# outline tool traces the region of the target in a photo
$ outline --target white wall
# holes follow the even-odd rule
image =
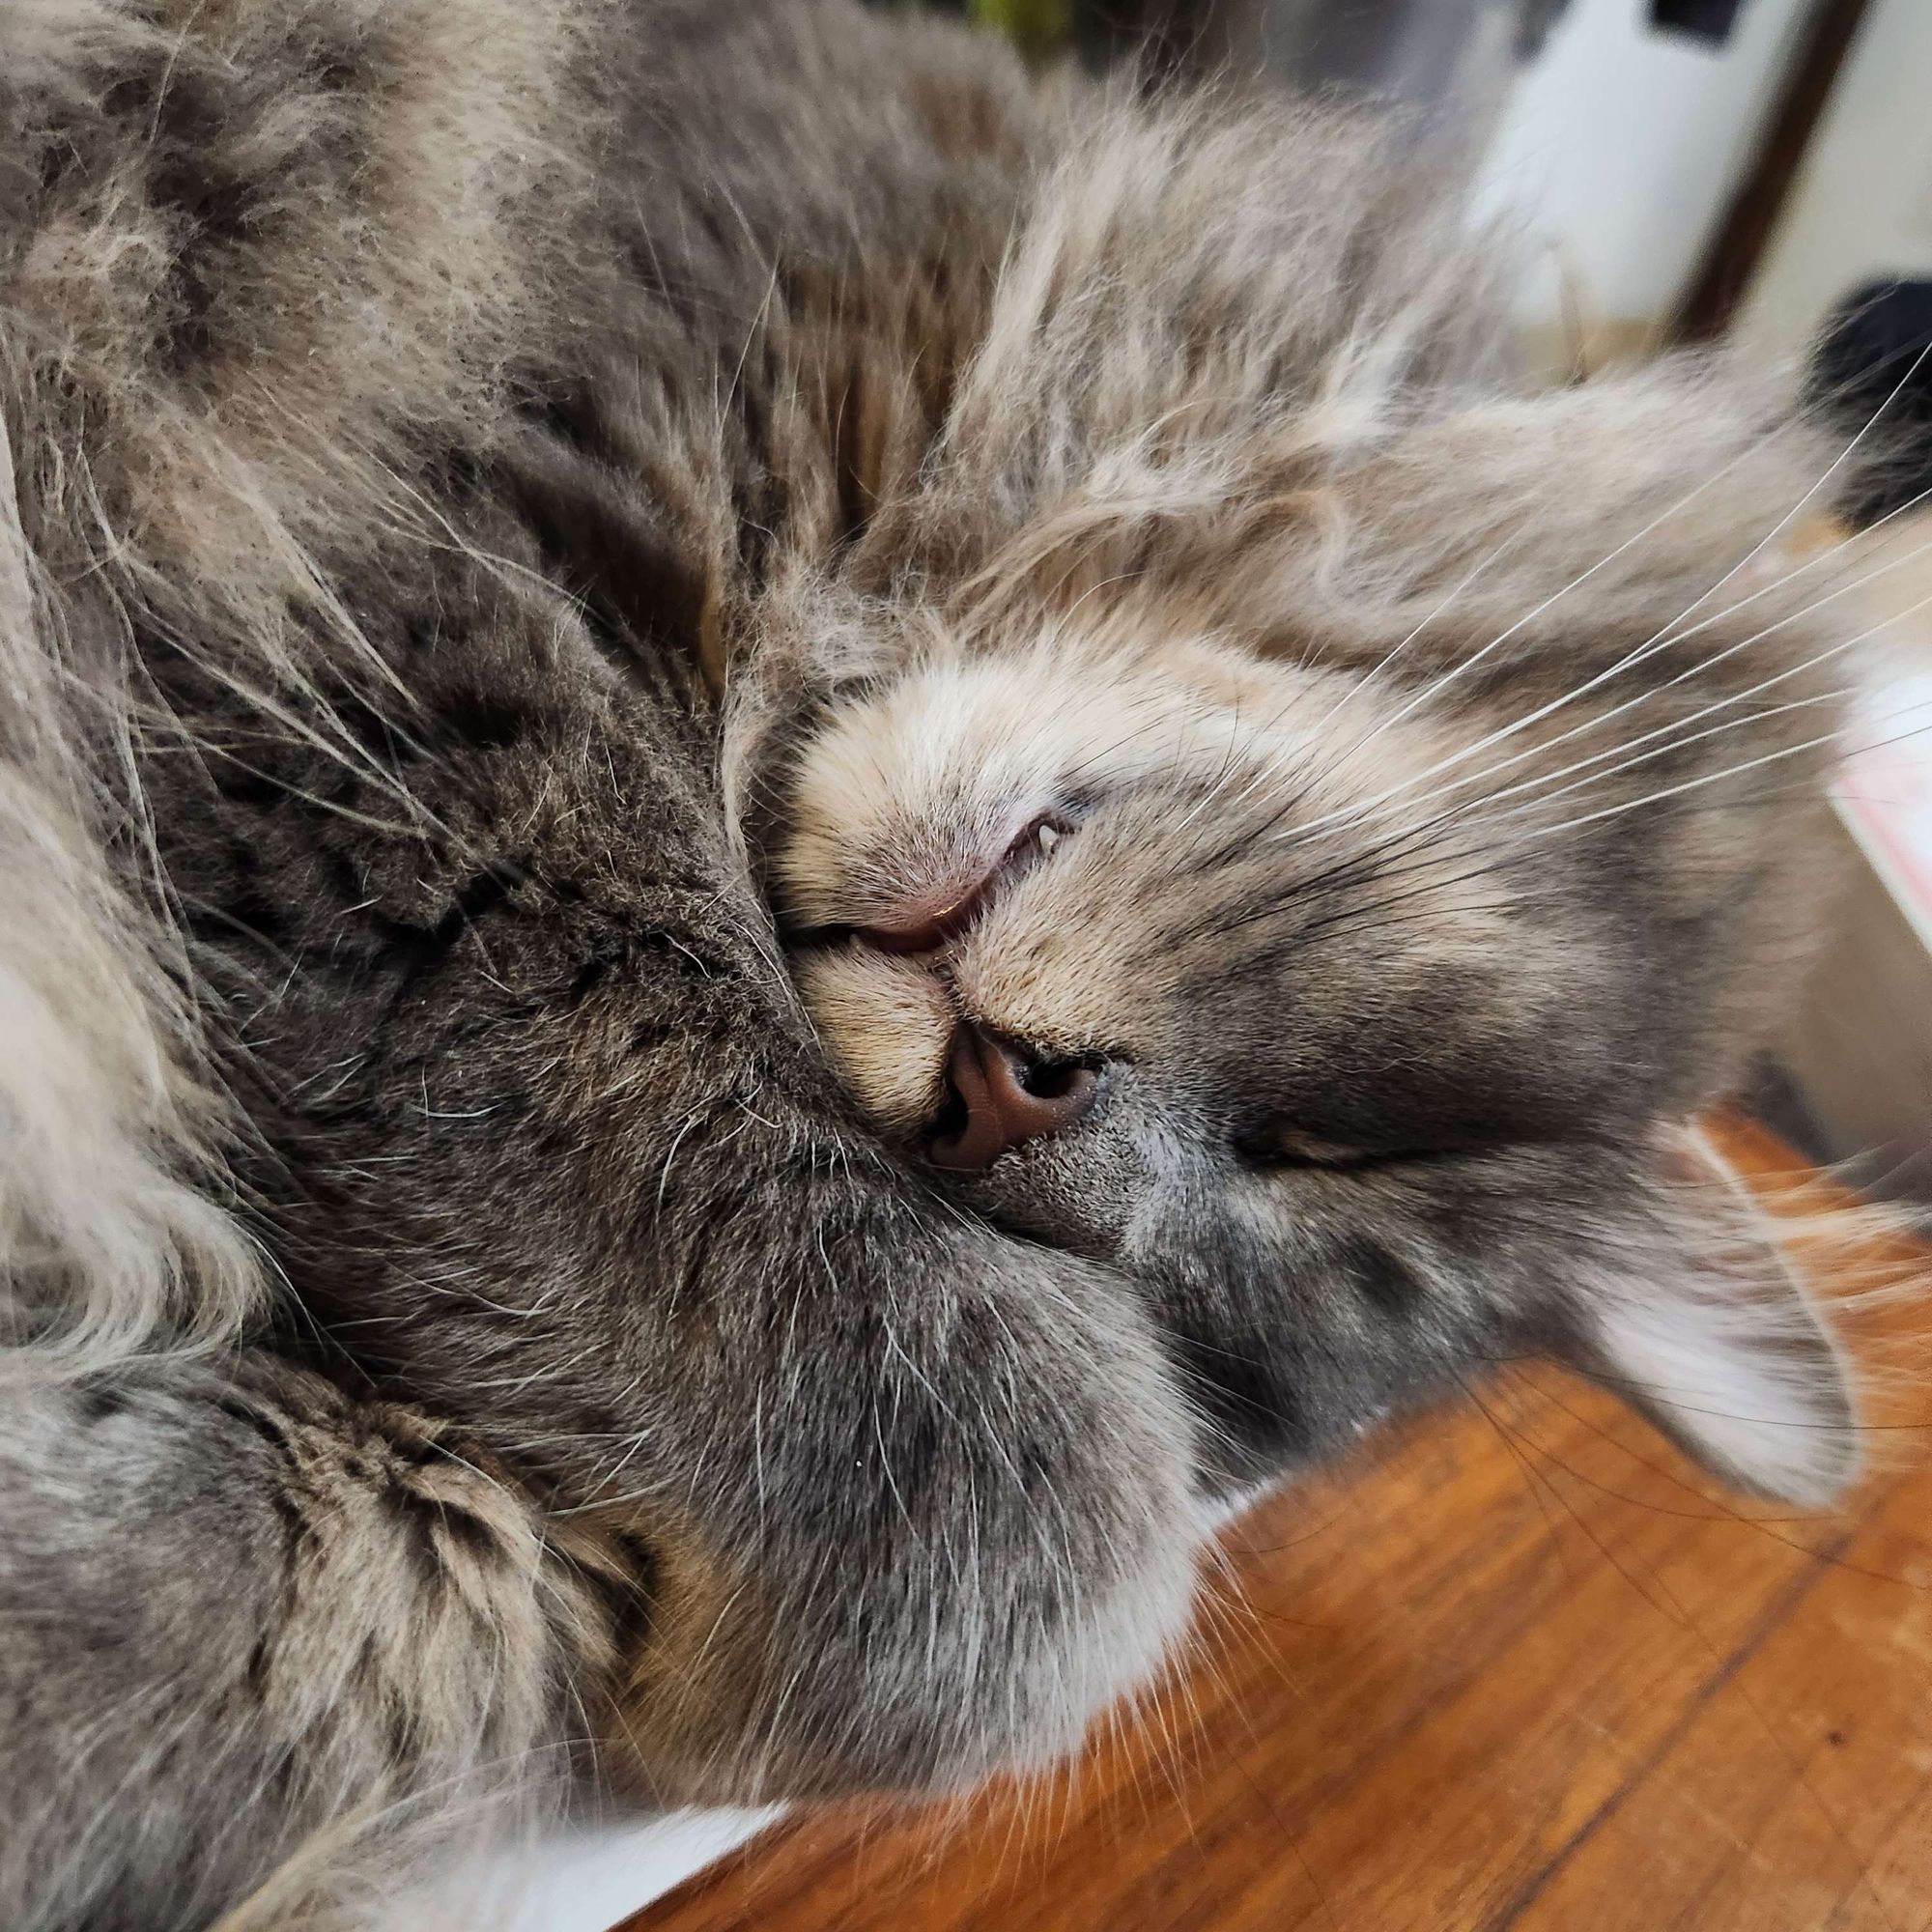
[[[1650,29],[1643,0],[1574,0],[1536,61],[1518,80],[1505,105],[1484,173],[1484,206],[1523,212],[1538,248],[1524,295],[1524,321],[1535,328],[1562,318],[1559,269],[1586,324],[1644,325],[1666,317],[1696,267],[1781,78],[1789,40],[1804,11],[1803,0],[1748,0],[1731,39],[1719,49]],[[1932,24],[1932,0],[1897,0],[1905,9],[1921,8]]]
[[[1811,345],[1826,310],[1874,273],[1896,270],[1932,272],[1932,0],[1875,0],[1840,75],[1740,321],[1739,335],[1754,352],[1797,355]]]

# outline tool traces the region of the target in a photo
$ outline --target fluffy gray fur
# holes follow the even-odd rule
[[[1804,583],[1724,575],[1776,529],[1822,467],[1810,440],[1695,370],[1533,400],[1496,375],[1495,272],[1402,140],[1367,116],[1031,83],[993,45],[838,6],[597,0],[25,0],[0,25],[0,327],[9,495],[1,509],[0,1261],[10,1389],[0,1411],[0,1914],[11,1927],[168,1927],[354,1910],[344,1869],[389,1871],[473,1804],[946,1787],[1064,1751],[1180,1636],[1205,1527],[1229,1489],[1325,1453],[1507,1352],[1540,1346],[1614,1380],[1737,1480],[1818,1497],[1851,1467],[1850,1411],[1831,1349],[1724,1188],[1674,1179],[1662,1144],[1733,1074],[1791,966],[1836,682]],[[825,752],[923,677],[980,666],[1022,718],[1069,665],[1101,689],[1130,667],[1175,697],[1141,782],[1082,800],[1094,956],[1130,928],[1200,956],[1113,1018],[1137,1070],[1089,1129],[962,1192],[853,1074],[869,1050],[824,1000],[802,897],[850,889]],[[1307,968],[1260,953],[1227,918],[1304,902],[1310,846],[1247,821],[1281,762],[1193,770],[1177,736],[1240,665],[1396,688],[1458,758],[1651,638],[1643,728],[1720,703],[1729,737],[1669,733],[1662,766],[1623,766],[1629,717],[1593,702],[1582,738],[1537,732],[1541,857],[1509,875],[1518,928],[1446,974],[1427,936]],[[1284,1133],[1439,1159],[1285,1179],[1236,1211],[1232,1146]],[[1385,857],[1373,787],[1322,824],[1321,869]],[[971,770],[899,798],[923,838],[974,801]],[[1601,750],[1622,776],[1580,801],[1551,807],[1553,766]],[[1388,768],[1413,833],[1422,766]],[[1099,983],[1064,944],[1059,984]]]

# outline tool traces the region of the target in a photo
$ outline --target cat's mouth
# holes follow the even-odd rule
[[[856,1002],[838,1016],[887,1056],[897,1046],[925,1063],[923,1094],[895,1109],[891,1123],[909,1150],[938,1168],[962,1175],[983,1173],[1011,1152],[1072,1128],[1094,1109],[1107,1086],[1108,1056],[1043,1044],[974,998],[975,955],[986,953],[984,929],[1026,879],[1048,865],[1080,822],[1071,809],[1014,801],[995,820],[995,835],[971,843],[956,829],[935,843],[952,852],[919,866],[899,856],[895,886],[844,885],[845,917],[796,929],[793,940],[825,969],[858,974],[880,993],[867,1011]],[[895,1020],[909,1029],[899,1041],[892,1038]],[[860,880],[868,867],[853,864]]]

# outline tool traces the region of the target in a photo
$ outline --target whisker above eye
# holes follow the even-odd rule
[[[1774,706],[1762,707],[1695,732],[1688,728],[1703,720],[1748,702],[1750,698],[1846,654],[1883,632],[1889,625],[1932,604],[1932,593],[1892,615],[1761,679],[1740,691],[1719,697],[1691,712],[1569,763],[1498,789],[1451,803],[1433,818],[1410,822],[1409,833],[1459,822],[1471,827],[1530,822],[1534,807],[1611,780],[1641,763],[1729,731],[1750,727],[1778,716],[1811,707],[1833,704],[1851,695],[1849,687],[1835,687]],[[1786,625],[1799,620],[1833,599],[1932,548],[1930,542],[1914,547],[1907,558],[1897,559],[1728,646],[1697,666],[1679,672],[1663,686],[1651,688],[1597,716],[1564,731],[1548,743],[1521,751],[1480,773],[1460,777],[1409,803],[1423,806],[1493,777],[1641,704],[1657,701],[1665,692]],[[1298,897],[1330,882],[1346,882],[1352,874],[1353,860],[1345,860],[1340,866],[1298,886],[1255,917],[1270,917]],[[1492,733],[1457,756],[1466,756],[1508,734],[1514,725]],[[1510,798],[1522,798],[1523,805],[1506,813],[1497,813],[1492,808]],[[1391,808],[1377,815],[1364,809],[1352,822],[1393,815]],[[1816,737],[1789,753],[1819,748],[1830,740]],[[1569,820],[1565,826],[1545,828],[1546,835],[1590,821],[1586,818]],[[1378,849],[1400,849],[1404,834]],[[1559,781],[1578,772],[1589,774],[1564,784]],[[1634,810],[1646,800],[1633,800],[1626,809]],[[1451,765],[1455,759],[1443,759],[1439,765]],[[1244,915],[1236,923],[1250,923]]]
[[[1839,597],[1864,587],[1878,578],[1932,550],[1932,539],[1861,579],[1857,579],[1677,673],[1660,685],[1650,686],[1605,712],[1595,714],[1553,737],[1494,762],[1476,773],[1455,779],[1407,804],[1420,805],[1450,795],[1543,754],[1611,720],[1642,705],[1658,701],[1668,691],[1715,668],[1719,665],[1791,624],[1802,621]],[[1714,702],[1687,719],[1678,719],[1568,767],[1556,777],[1628,749],[1734,704],[1866,643],[1903,616],[1914,614],[1932,600],[1929,596],[1801,662]],[[1431,771],[1446,769],[1510,735],[1515,725],[1498,729],[1449,758],[1439,761]],[[1544,781],[1540,777],[1511,790],[1521,790]]]
[[[1563,693],[1504,724],[1474,747],[1463,748],[1368,800],[1295,829],[1295,836],[1309,836],[1331,823],[1350,821],[1380,806],[1402,801],[1419,782],[1456,765],[1489,745],[1505,741],[1643,663],[1661,649],[1701,632],[1719,619],[1713,616],[1684,632],[1678,627],[1752,563],[1791,526],[1862,443],[1889,404],[1877,411],[1765,535],[1677,615],[1610,665]],[[1342,755],[1355,755],[1468,671],[1525,626],[1690,504],[1697,496],[1724,477],[1754,452],[1755,444],[1746,446],[1629,538],[1555,592],[1549,594],[1490,641],[1463,658],[1354,741]],[[1719,615],[1728,616],[1817,566],[1844,547],[1840,543],[1809,558],[1728,607]],[[1840,588],[1801,611],[1787,614],[1747,641],[1757,640],[1843,593]],[[1920,352],[1894,395],[1909,382],[1932,349]],[[1897,564],[1886,563],[1860,582],[1871,582]],[[1368,676],[1357,681],[1357,688],[1366,687]],[[1916,500],[1932,497],[1930,488]],[[1694,674],[1694,668],[1670,682]]]

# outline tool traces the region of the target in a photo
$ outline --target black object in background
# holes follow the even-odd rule
[[[1237,71],[1265,70],[1280,81],[1308,88],[1330,85],[1419,102],[1433,100],[1458,72],[1460,55],[1484,16],[1503,16],[1517,63],[1533,60],[1573,0],[1037,0],[1043,14],[1065,23],[1071,48],[1096,70],[1130,59],[1150,83],[1194,71],[1216,75],[1231,62]],[[985,24],[1011,23],[1002,0],[869,0],[872,5],[977,16]],[[1735,9],[1743,0],[1716,0]]]
[[[1874,451],[1874,462],[1861,467],[1836,507],[1855,527],[1863,527],[1932,490],[1932,279],[1880,279],[1859,288],[1832,312],[1813,358],[1807,384],[1808,400],[1849,440],[1872,425],[1863,446]]]
[[[1649,15],[1652,26],[1660,31],[1679,34],[1719,46],[1730,38],[1742,11],[1744,0],[1651,0]]]

